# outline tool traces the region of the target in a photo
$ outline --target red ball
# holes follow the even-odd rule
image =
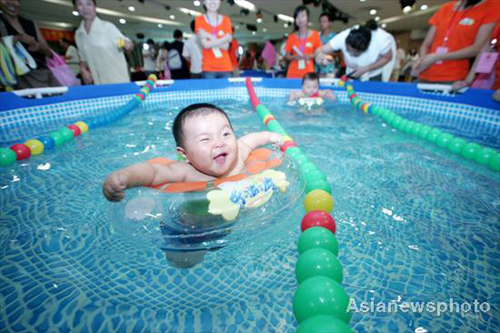
[[[81,131],[79,127],[75,125],[69,125],[67,126],[73,133],[73,137],[76,137],[80,135],[81,133]]]
[[[347,82],[348,80],[347,76],[346,75],[342,75],[341,78],[342,81]]]
[[[335,221],[332,216],[328,213],[324,211],[319,210],[315,210],[309,212],[305,214],[302,220],[301,226],[302,232],[312,227],[317,227],[315,226],[323,227],[329,230],[334,234],[336,230],[336,226]]]
[[[23,144],[15,144],[9,148],[14,151],[16,155],[17,159],[17,160],[21,160],[26,159],[29,157],[30,157],[31,153],[30,149],[25,145]]]
[[[292,141],[287,141],[282,145],[281,145],[280,149],[282,150],[280,151],[286,152],[287,149],[291,147],[297,147],[297,145]]]

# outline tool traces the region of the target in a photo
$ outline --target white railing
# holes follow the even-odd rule
[[[64,94],[68,91],[68,87],[48,87],[44,88],[34,88],[11,91],[15,94],[20,97],[33,98],[40,99],[44,97],[46,97]]]

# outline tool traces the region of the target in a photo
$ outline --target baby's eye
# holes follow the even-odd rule
[[[226,132],[222,135],[225,137],[227,137],[231,136],[231,133],[230,132]]]
[[[203,142],[208,142],[209,140],[209,138],[202,138],[198,141]]]

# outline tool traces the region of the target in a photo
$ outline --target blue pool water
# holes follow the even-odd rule
[[[174,144],[170,131],[174,115],[189,102],[154,110],[139,110],[111,125],[90,132],[56,150],[0,170],[0,203],[2,208],[0,242],[0,289],[3,310],[0,315],[0,331],[30,331],[237,332],[293,332],[296,327],[291,305],[296,283],[294,268],[297,257],[296,242],[300,233],[300,217],[305,214],[299,203],[278,216],[271,216],[273,226],[262,233],[250,234],[246,240],[207,254],[204,262],[191,270],[168,267],[163,251],[139,240],[134,240],[114,231],[108,217],[109,205],[101,194],[102,181],[112,171],[130,164],[160,156],[174,157]],[[309,157],[329,178],[335,203],[333,214],[337,223],[337,236],[340,246],[339,259],[344,268],[344,287],[356,304],[386,302],[488,302],[489,311],[473,313],[396,312],[354,312],[350,327],[359,332],[411,331],[418,332],[458,331],[500,332],[500,221],[499,176],[480,166],[449,154],[416,138],[397,132],[375,117],[365,115],[346,105],[329,105],[328,113],[308,116],[284,104],[284,99],[264,102]],[[260,119],[245,100],[213,101],[228,112],[238,135],[263,129]],[[475,140],[496,147],[494,140],[477,135]],[[431,125],[440,125],[431,119],[419,119]]]

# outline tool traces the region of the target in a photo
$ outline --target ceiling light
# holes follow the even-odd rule
[[[239,29],[240,27],[241,26],[237,25],[236,24],[235,29]]]
[[[424,11],[422,10],[427,10],[428,9],[428,5],[425,4],[421,6],[420,9],[420,10]]]
[[[262,23],[262,18],[257,18],[256,22],[257,20],[257,23]]]
[[[162,24],[158,24],[158,28],[163,28],[163,25]]]
[[[129,11],[134,12],[135,11],[135,7],[133,6],[129,6],[128,9]]]
[[[382,28],[386,28],[387,26],[387,24],[386,23],[382,23],[381,26]]]
[[[413,5],[415,4],[416,0],[400,0],[400,4],[402,9],[404,13],[409,13],[407,12],[411,11]]]
[[[284,23],[284,27],[287,28],[288,27],[288,23]]]
[[[294,22],[294,19],[292,17],[282,14],[277,14],[277,17],[282,20],[288,22]]]
[[[255,35],[257,33],[254,31],[252,31],[252,35]]]
[[[285,37],[288,37],[290,35],[287,33],[285,33]]]
[[[175,15],[170,15],[169,18],[173,20],[175,19]]]
[[[119,18],[119,23],[124,24],[126,24],[126,20],[122,18],[120,20]]]
[[[74,10],[73,12],[72,10],[72,15],[77,16],[79,16],[79,12]]]
[[[375,15],[377,12],[377,10],[373,9],[371,9],[369,13],[371,15]]]
[[[410,12],[412,9],[412,7],[410,6],[406,6],[403,8],[403,12],[406,13]]]
[[[178,8],[178,9],[185,14],[193,16],[200,16],[203,14],[200,12],[189,9],[181,7]]]
[[[380,19],[379,15],[378,17],[377,15],[375,18],[375,21],[379,21]]]
[[[366,2],[366,0],[358,0],[361,2]]]
[[[197,0],[193,2],[194,6],[198,6],[197,7],[201,5],[201,2]]]
[[[244,0],[234,0],[235,4],[243,8],[247,9],[251,11],[256,11],[256,6],[252,3],[250,1]]]
[[[263,32],[267,32],[267,28],[263,28]]]

